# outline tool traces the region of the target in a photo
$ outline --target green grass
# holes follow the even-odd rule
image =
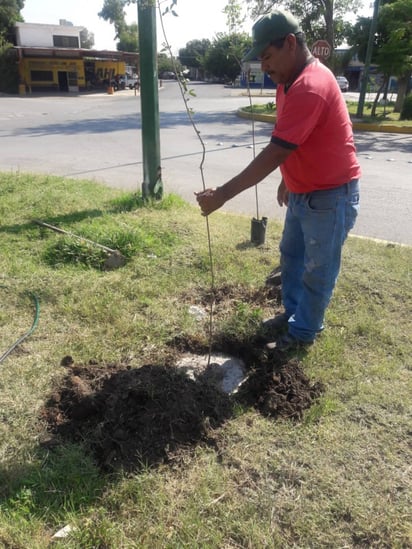
[[[361,120],[363,122],[369,123],[386,124],[402,128],[403,127],[410,127],[412,124],[411,120],[399,120],[400,114],[395,112],[394,111],[395,102],[391,102],[384,106],[379,104],[376,109],[376,114],[372,117],[372,112],[373,102],[366,101],[364,105],[363,116]],[[352,117],[357,119],[357,114],[358,102],[347,102],[348,109],[351,116]]]
[[[399,113],[394,113],[394,103],[392,102],[385,106],[382,105],[378,105],[376,111],[376,116],[372,117],[371,113],[373,102],[366,102],[364,106],[363,117],[359,120],[356,116],[358,106],[358,102],[351,102],[347,101],[347,104],[350,115],[359,122],[380,124],[401,127],[411,127],[412,122],[407,120],[399,120]],[[276,111],[276,108],[272,100],[268,102],[259,104],[255,104],[243,108],[244,111],[249,113],[271,115],[275,115]]]
[[[46,450],[41,444],[47,433],[39,411],[64,374],[60,359],[71,354],[77,362],[122,362],[134,367],[164,359],[168,342],[176,336],[207,341],[207,325],[187,313],[190,305],[202,303],[211,283],[205,222],[196,209],[173,195],[147,206],[137,197],[88,182],[18,174],[1,174],[0,179],[1,250],[0,261],[0,355],[33,323],[34,306],[29,291],[40,299],[40,319],[35,331],[0,364],[0,547],[40,549],[48,547],[51,535],[67,523],[75,527],[70,537],[53,545],[66,548],[103,548],[374,547],[406,548],[412,545],[411,504],[411,412],[412,330],[410,308],[412,297],[412,249],[352,238],[345,244],[342,272],[326,318],[327,330],[301,359],[306,375],[325,384],[325,393],[299,422],[266,419],[252,409],[240,408],[214,435],[217,447],[194,446],[180,462],[130,474],[102,475],[80,443]],[[247,341],[263,317],[273,313],[274,303],[254,302],[253,294],[261,287],[268,272],[277,264],[281,226],[270,220],[264,247],[250,246],[250,218],[218,213],[210,217],[216,287],[226,296],[232,288],[232,299],[221,303],[214,331],[217,337]],[[77,254],[75,240],[35,225],[31,220],[39,219],[91,240],[120,249],[127,259],[124,268],[104,272],[99,261],[89,262],[95,250],[85,247]]]

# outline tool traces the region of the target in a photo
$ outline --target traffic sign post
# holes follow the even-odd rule
[[[327,60],[330,56],[332,51],[332,48],[330,44],[325,40],[316,40],[312,46],[311,52],[313,56],[318,58],[322,61],[323,61]]]

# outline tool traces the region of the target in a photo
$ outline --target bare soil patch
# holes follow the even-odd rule
[[[320,384],[311,384],[296,361],[290,361],[278,367],[265,366],[251,372],[236,395],[229,395],[218,389],[217,385],[206,378],[202,381],[190,379],[185,373],[171,366],[147,365],[137,368],[129,368],[124,365],[70,365],[63,383],[51,396],[42,411],[42,416],[48,424],[54,445],[65,440],[84,443],[91,452],[99,466],[104,470],[122,469],[132,471],[147,465],[151,466],[176,459],[183,451],[192,449],[198,443],[213,443],[214,431],[232,416],[234,403],[238,401],[255,407],[263,414],[275,419],[281,417],[300,419],[303,413],[322,392]]]
[[[69,441],[80,442],[89,450],[102,470],[124,469],[129,471],[174,460],[200,443],[216,445],[214,434],[219,427],[232,416],[235,402],[254,407],[267,417],[300,419],[305,411],[322,393],[322,384],[310,382],[297,359],[287,360],[286,356],[266,356],[258,335],[255,340],[242,345],[237,341],[219,340],[219,348],[213,352],[228,352],[244,361],[248,375],[235,394],[228,395],[216,384],[216,376],[203,375],[193,379],[176,366],[180,357],[189,352],[195,355],[205,353],[204,343],[180,337],[170,343],[173,361],[167,360],[167,364],[148,364],[137,368],[122,364],[76,364],[71,357],[63,357],[62,364],[67,370],[66,376],[50,397],[41,413],[48,426],[51,437],[47,444],[53,445]],[[233,291],[227,288],[221,290],[217,300],[220,307],[227,309],[227,301],[248,297],[252,300],[268,298],[266,292],[259,297],[255,293],[247,296],[239,290]]]

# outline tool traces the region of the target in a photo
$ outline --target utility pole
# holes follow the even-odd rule
[[[142,190],[143,198],[152,198],[161,199],[163,192],[163,185],[161,177],[159,112],[158,85],[157,54],[156,17],[156,0],[138,0],[138,18],[140,65],[140,82],[141,104],[143,163],[143,179]]]
[[[365,99],[367,88],[370,67],[373,49],[373,42],[377,27],[380,0],[375,0],[374,5],[374,10],[370,30],[368,41],[365,63],[363,74],[361,82],[361,86],[358,104],[357,112],[356,116],[359,118],[363,118],[363,112]]]

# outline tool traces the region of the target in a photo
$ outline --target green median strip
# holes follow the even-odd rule
[[[270,219],[264,247],[250,244],[250,217],[218,212],[209,217],[216,285],[212,292],[206,226],[198,209],[169,194],[159,202],[144,202],[139,194],[125,193],[93,182],[18,173],[1,173],[0,354],[33,322],[33,308],[26,292],[36,295],[42,309],[35,331],[1,363],[0,374],[0,455],[1,462],[0,547],[47,548],[54,533],[67,536],[56,543],[69,548],[117,547],[314,547],[346,547],[410,547],[411,446],[412,352],[410,304],[412,300],[412,248],[351,237],[344,246],[342,271],[327,315],[325,331],[308,351],[276,364],[265,362],[258,336],[262,320],[279,310],[279,289],[265,287],[265,278],[277,263],[282,226]],[[250,400],[222,395],[203,381],[182,377],[174,366],[185,355],[205,354],[209,347],[209,314],[213,302],[213,349],[243,358],[255,383],[248,386]],[[33,223],[34,218],[119,252],[128,260],[115,270],[103,270],[95,246]],[[294,391],[297,380],[305,380],[304,391]],[[92,452],[98,443],[101,453]],[[272,413],[277,406],[283,414]]]

